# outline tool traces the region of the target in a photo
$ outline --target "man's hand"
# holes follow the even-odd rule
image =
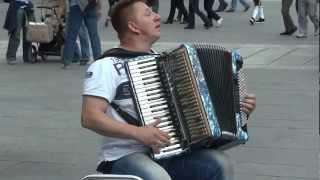
[[[160,148],[170,144],[170,136],[166,133],[160,130],[156,127],[160,122],[160,120],[156,120],[156,121],[146,126],[140,127],[140,128],[137,132],[137,137],[136,135],[137,140],[150,147],[151,147],[155,154],[160,152]]]
[[[253,94],[247,94],[242,102],[240,102],[243,113],[244,112],[249,115],[255,110],[256,104],[256,96]]]

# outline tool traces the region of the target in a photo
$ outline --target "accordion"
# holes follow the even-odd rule
[[[143,125],[147,125],[160,118],[160,124],[156,125],[159,129],[169,134],[171,144],[160,149],[160,153],[153,154],[155,159],[160,159],[180,155],[187,152],[201,148],[207,148],[224,149],[232,147],[236,145],[245,143],[248,139],[246,124],[246,117],[245,113],[241,111],[240,102],[244,96],[245,92],[245,85],[242,70],[242,57],[236,52],[231,52],[219,46],[210,44],[183,44],[172,51],[163,53],[159,55],[152,55],[142,56],[128,60],[125,64],[134,100],[139,117]]]

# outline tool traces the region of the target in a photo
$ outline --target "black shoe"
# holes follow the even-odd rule
[[[83,60],[85,61],[80,61],[80,64],[78,65],[82,66],[86,66],[88,62],[89,61]]]
[[[188,21],[186,20],[182,20],[184,21],[180,22],[180,24],[188,24]]]
[[[61,69],[67,70],[71,69],[71,65],[69,64],[64,64],[61,68]]]
[[[232,8],[229,9],[224,12],[232,12],[236,11]]]
[[[187,25],[187,26],[183,28],[185,29],[195,29],[195,27],[191,25]]]
[[[296,26],[295,28],[294,28],[291,30],[282,32],[282,33],[279,34],[281,35],[291,35],[296,32],[297,28]]]
[[[218,12],[221,12],[225,10],[227,6],[227,4],[225,3],[221,5],[220,4],[217,10],[214,11]]]
[[[208,22],[204,24],[205,29],[209,29],[209,28],[213,27],[213,24],[211,19],[210,18]]]
[[[244,12],[247,12],[250,8],[250,6],[246,6],[248,7],[245,7]]]
[[[249,22],[252,26],[253,25],[255,24],[255,20],[252,16],[249,20]]]
[[[173,22],[173,20],[167,20],[162,23],[164,24],[172,24]]]
[[[264,23],[265,21],[265,19],[263,18],[258,18],[260,19],[256,20],[256,23]]]
[[[106,19],[105,24],[104,23],[105,27],[108,27],[109,21],[109,19]]]

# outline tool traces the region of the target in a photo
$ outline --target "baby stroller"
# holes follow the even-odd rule
[[[42,0],[40,6],[36,7],[40,9],[41,18],[41,22],[38,23],[39,31],[34,33],[39,36],[30,41],[34,42],[32,46],[32,50],[33,62],[39,62],[38,55],[42,61],[46,61],[48,56],[61,56],[62,58],[63,52],[64,41],[65,15],[65,4],[63,4],[66,0]],[[41,31],[43,31],[45,35],[41,36]]]

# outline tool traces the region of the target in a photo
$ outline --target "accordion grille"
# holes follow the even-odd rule
[[[231,55],[225,48],[218,46],[210,44],[195,44],[195,45],[200,62],[207,84],[210,96],[215,108],[217,117],[221,131],[236,132],[236,128],[234,122],[235,118],[234,109],[234,81],[232,74],[232,66]]]

